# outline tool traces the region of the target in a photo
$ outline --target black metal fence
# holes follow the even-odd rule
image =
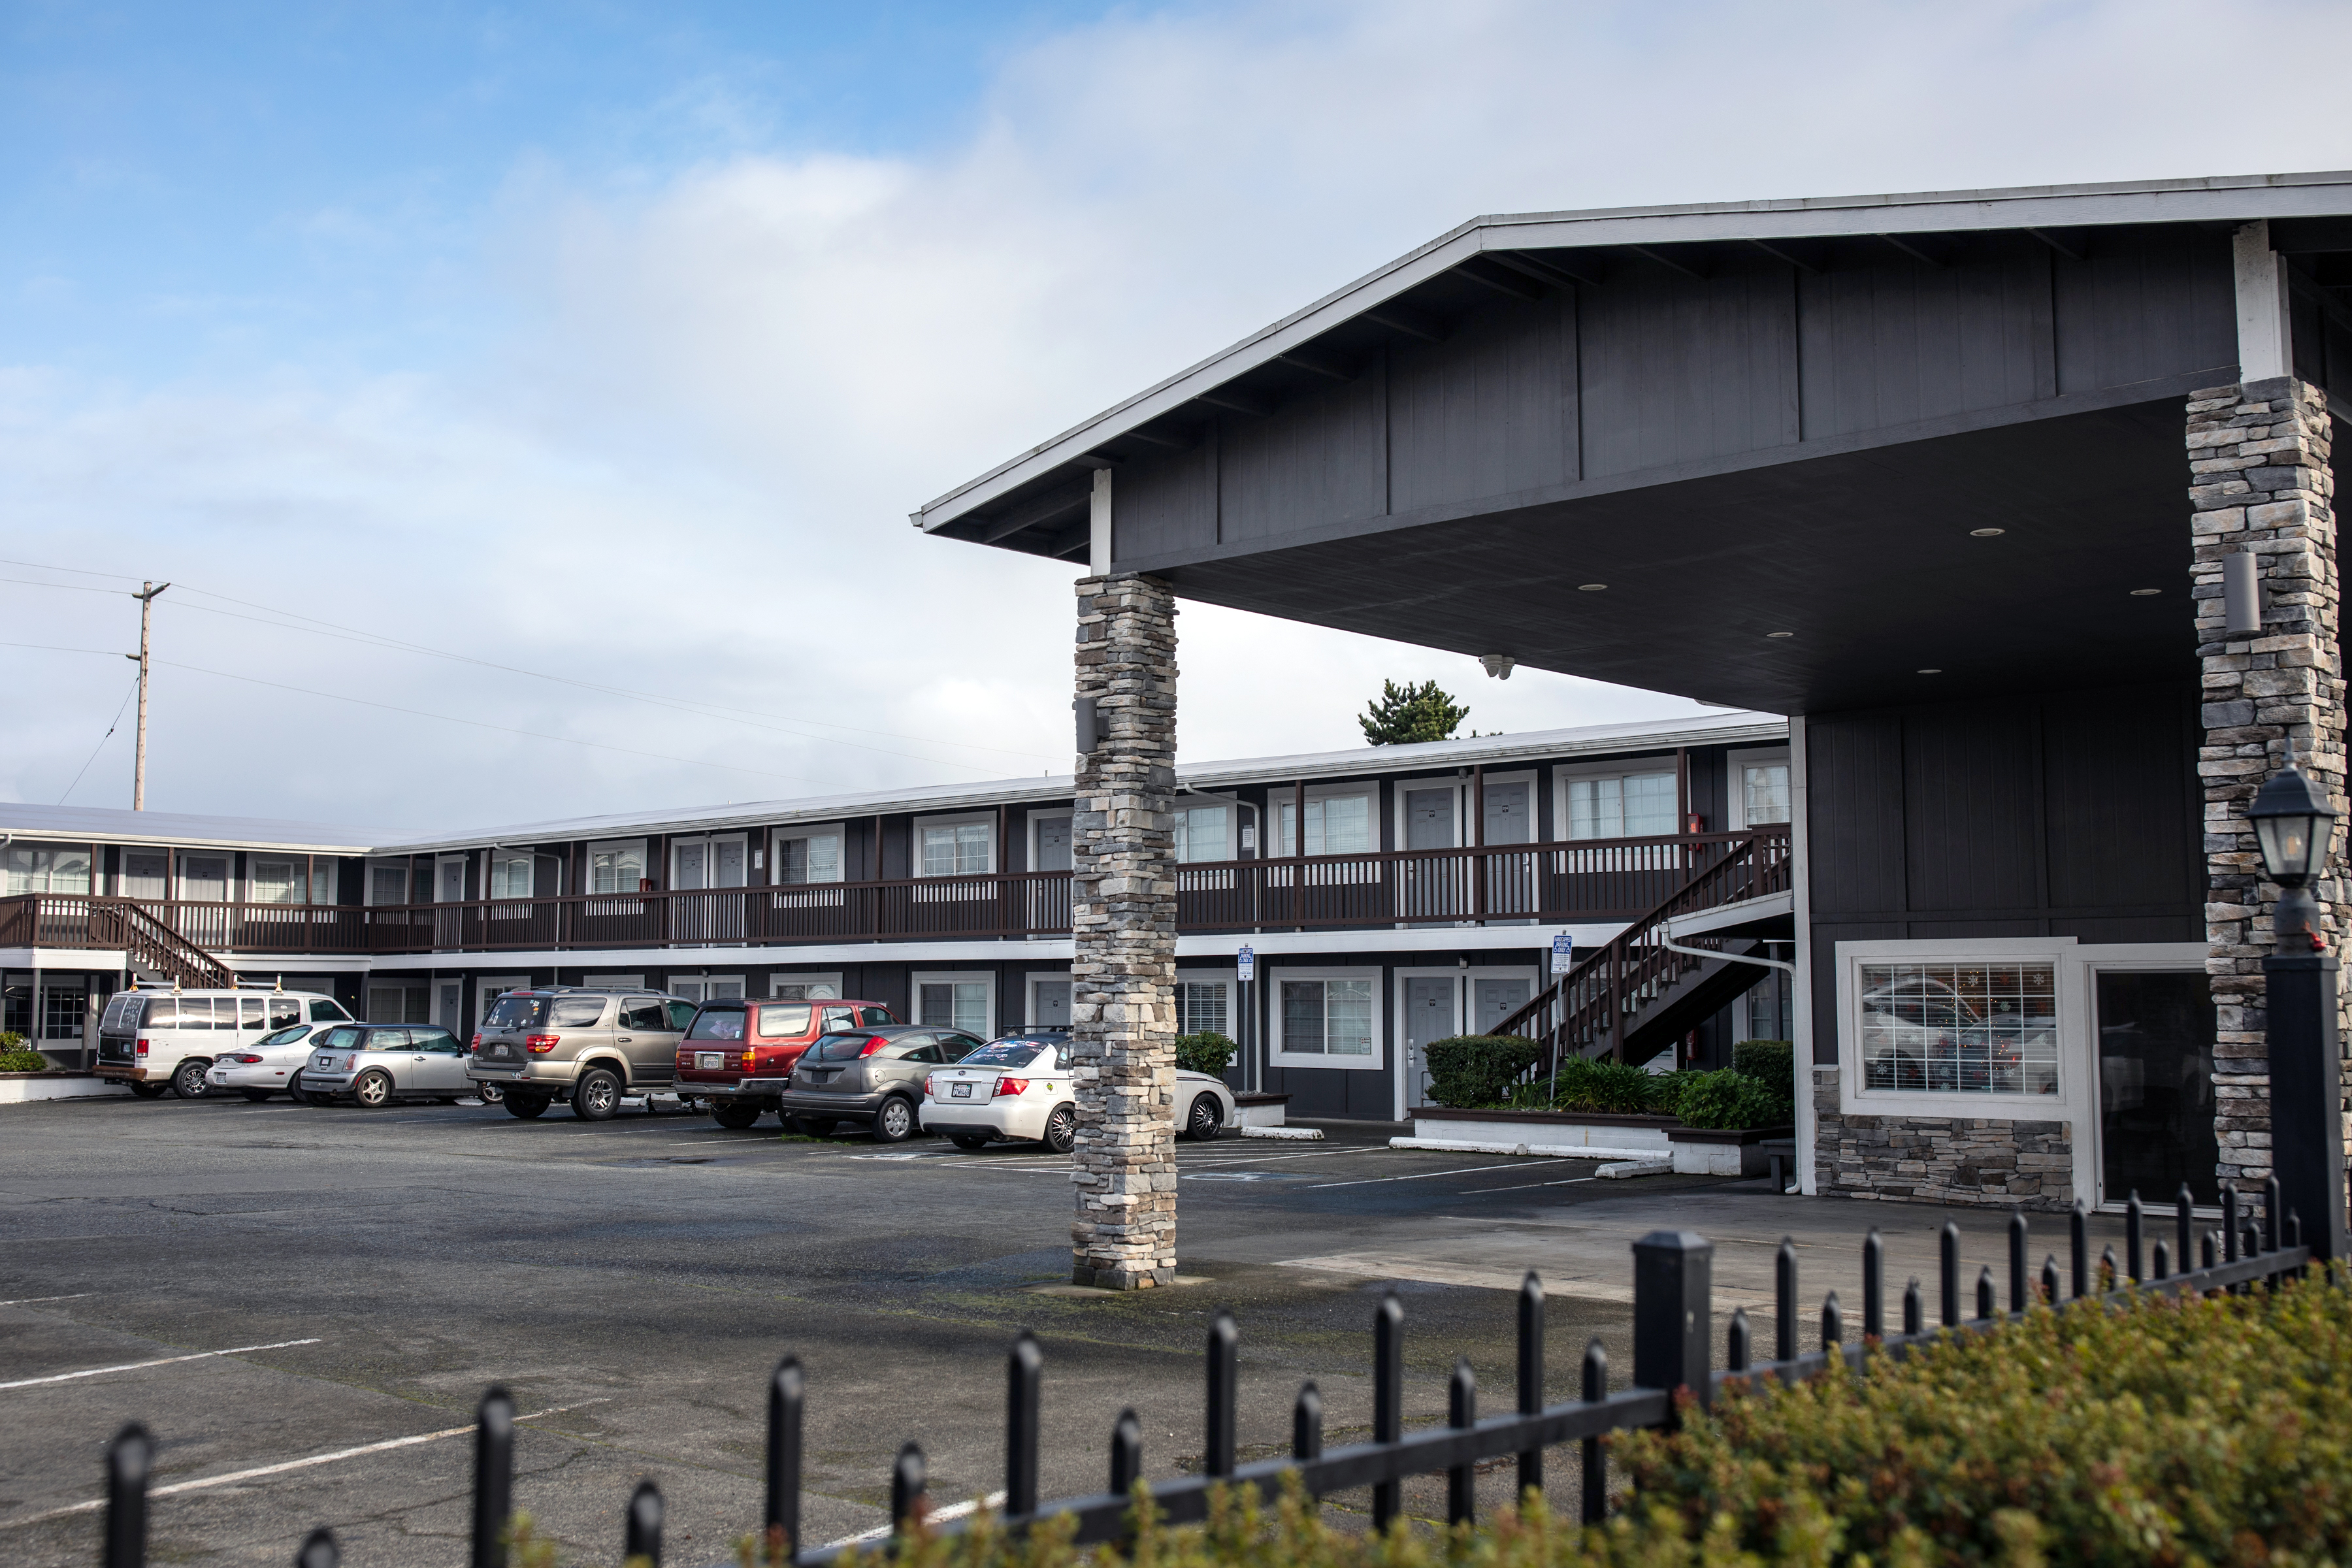
[[[1820,1306],[1818,1349],[1802,1351],[1797,1249],[1784,1238],[1777,1258],[1772,1358],[1759,1363],[1745,1309],[1731,1315],[1723,1368],[1712,1362],[1712,1244],[1690,1232],[1655,1231],[1634,1242],[1633,1385],[1611,1394],[1606,1354],[1597,1340],[1584,1350],[1580,1399],[1546,1405],[1544,1290],[1531,1270],[1518,1291],[1515,1412],[1480,1418],[1475,1382],[1466,1357],[1455,1363],[1444,1425],[1404,1432],[1403,1308],[1391,1293],[1374,1310],[1373,1440],[1325,1451],[1319,1392],[1307,1382],[1295,1404],[1289,1457],[1237,1463],[1238,1330],[1230,1312],[1218,1311],[1208,1334],[1204,1473],[1149,1485],[1160,1519],[1177,1526],[1206,1520],[1214,1487],[1248,1487],[1273,1501],[1293,1474],[1310,1497],[1370,1486],[1376,1528],[1399,1516],[1405,1478],[1444,1473],[1451,1522],[1475,1519],[1474,1474],[1479,1461],[1516,1456],[1518,1488],[1542,1487],[1547,1448],[1580,1443],[1583,1520],[1597,1523],[1604,1515],[1608,1483],[1601,1438],[1614,1431],[1671,1426],[1682,1390],[1705,1407],[1727,1379],[1776,1377],[1790,1383],[1824,1370],[1834,1357],[1860,1369],[1872,1342],[1896,1360],[1944,1336],[1984,1331],[2019,1319],[2036,1302],[2062,1310],[2127,1300],[2135,1292],[2242,1291],[2305,1270],[2314,1258],[2273,1179],[2257,1216],[2225,1185],[2220,1227],[2200,1228],[2185,1184],[2174,1205],[2173,1237],[2146,1245],[2146,1215],[2136,1193],[2127,1205],[2125,1258],[2090,1259],[2086,1209],[2073,1207],[2067,1268],[2051,1253],[2035,1271],[2027,1217],[2012,1215],[2007,1247],[2007,1310],[2000,1310],[1991,1266],[1966,1279],[1958,1226],[1943,1226],[1934,1323],[1918,1278],[1900,1295],[1900,1329],[1887,1326],[1885,1241],[1875,1226],[1864,1241],[1860,1335],[1849,1341],[1845,1310],[1833,1290]],[[1008,1355],[1003,1526],[1016,1533],[1045,1519],[1073,1519],[1076,1545],[1119,1541],[1133,1530],[1134,1489],[1143,1474],[1141,1423],[1130,1408],[1113,1424],[1104,1492],[1040,1503],[1038,1491],[1043,1356],[1036,1338],[1023,1331]],[[785,1357],[770,1378],[762,1527],[780,1563],[823,1568],[852,1551],[847,1545],[800,1551],[805,1380],[798,1358]],[[470,1568],[507,1568],[513,1492],[515,1403],[496,1386],[481,1400],[476,1434]],[[108,1448],[103,1560],[107,1568],[144,1568],[151,1435],[134,1422]],[[663,1506],[655,1483],[641,1481],[625,1513],[624,1557],[661,1563]],[[923,1450],[908,1441],[893,1465],[890,1515],[899,1532],[928,1509]],[[336,1539],[324,1527],[311,1532],[295,1559],[297,1568],[339,1568]],[[950,1533],[968,1527],[959,1519],[930,1527]]]

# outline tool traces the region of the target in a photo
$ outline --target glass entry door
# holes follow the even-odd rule
[[[2102,971],[2095,974],[2102,1201],[2121,1203],[2135,1190],[2147,1204],[2169,1204],[2184,1181],[2200,1205],[2218,1204],[2218,1145],[2214,1128],[2215,1095],[2212,1081],[2216,1012],[2203,971]]]

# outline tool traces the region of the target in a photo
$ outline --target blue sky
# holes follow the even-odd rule
[[[248,4],[0,1],[0,798],[127,805],[129,734],[118,727],[140,579],[174,583],[158,606],[151,805],[417,829],[1021,773],[1066,766],[1068,568],[914,537],[904,518],[919,502],[1478,212],[2352,166],[2352,115],[2325,74],[2265,87],[2261,70],[2352,46],[2352,8],[2319,0],[1818,0],[1807,5],[1576,0],[1276,0],[1210,5]],[[1687,701],[1525,670],[1504,686],[1459,658],[1192,605],[1182,620],[1182,751],[1197,760],[1358,743],[1352,716],[1384,678],[1441,679],[1490,731],[1690,712]]]

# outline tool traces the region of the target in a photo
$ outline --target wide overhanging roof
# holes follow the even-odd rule
[[[1479,217],[948,493],[913,515],[927,531],[1084,564],[1095,472],[1112,470],[1112,572],[1158,575],[1186,598],[1760,710],[1789,713],[2131,680],[2194,680],[2183,399],[2241,378],[2235,231],[2260,219],[2288,296],[2294,374],[2325,386],[2341,419],[2352,391],[2352,174],[2318,173]]]

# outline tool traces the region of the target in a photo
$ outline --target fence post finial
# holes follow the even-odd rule
[[[104,1568],[143,1568],[147,1536],[147,1493],[154,1445],[147,1427],[134,1421],[123,1426],[110,1442],[106,1456],[107,1502],[103,1557]]]
[[[1545,1297],[1539,1276],[1532,1268],[1525,1275],[1517,1297],[1517,1407],[1521,1415],[1539,1415],[1543,1407],[1545,1371]],[[1522,1495],[1531,1488],[1540,1492],[1543,1483],[1543,1449],[1538,1446],[1522,1451],[1517,1458],[1517,1485]]]
[[[651,1568],[660,1568],[663,1547],[664,1502],[656,1484],[648,1479],[640,1480],[627,1506],[625,1529],[624,1564],[633,1564],[641,1559]]]
[[[1634,1241],[1633,1380],[1638,1385],[1672,1390],[1685,1388],[1703,1409],[1711,1404],[1711,1275],[1712,1244],[1693,1232],[1658,1230]]]
[[[478,1409],[470,1568],[507,1568],[508,1531],[512,1512],[513,1454],[516,1407],[510,1394],[503,1386],[495,1385],[486,1392]]]
[[[1007,1363],[1006,1471],[1004,1514],[1020,1518],[1035,1512],[1037,1502],[1041,1416],[1042,1351],[1034,1333],[1024,1329],[1015,1338]]]
[[[339,1544],[331,1529],[324,1525],[313,1529],[306,1537],[295,1558],[295,1568],[339,1568],[340,1561]]]

